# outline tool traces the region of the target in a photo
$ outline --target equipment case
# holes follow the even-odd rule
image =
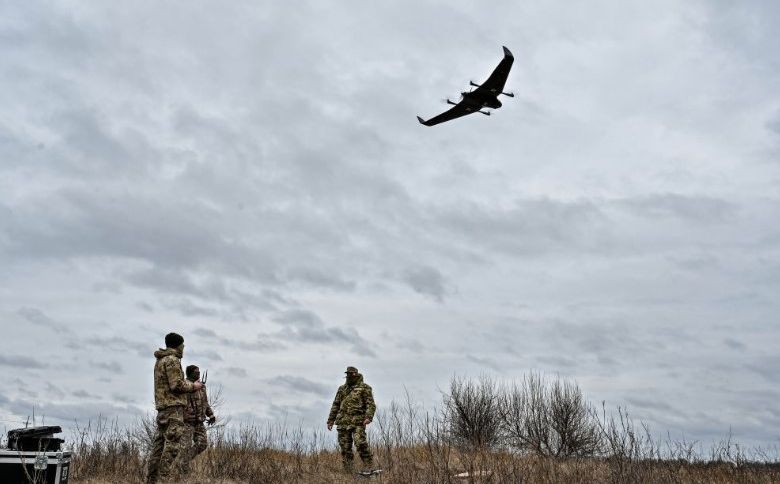
[[[68,484],[69,469],[71,458],[71,452],[57,451],[40,452],[0,449],[0,483],[5,484]]]

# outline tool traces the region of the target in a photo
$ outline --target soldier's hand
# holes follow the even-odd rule
[[[208,423],[210,425],[214,425],[216,421],[216,417],[215,416],[211,416],[210,418],[209,416]]]
[[[193,387],[195,391],[197,391],[203,388],[204,388],[205,385],[199,381],[197,381],[193,383]]]
[[[365,418],[363,422],[363,425],[366,426],[370,424],[372,420],[368,418]]]
[[[328,431],[331,431],[333,426],[333,422],[327,422],[327,427]]]

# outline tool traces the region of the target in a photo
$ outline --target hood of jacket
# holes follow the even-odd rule
[[[154,352],[155,358],[159,360],[164,357],[173,355],[181,359],[183,355],[183,350],[178,348],[167,348],[163,349],[161,348]]]

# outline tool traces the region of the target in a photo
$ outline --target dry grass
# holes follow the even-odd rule
[[[588,405],[575,385],[567,385],[530,378],[520,384],[504,388],[487,381],[454,380],[441,410],[427,412],[408,401],[379,413],[369,431],[376,463],[386,471],[372,481],[390,484],[475,483],[523,483],[546,484],[573,483],[780,483],[780,464],[762,450],[746,451],[728,438],[704,451],[697,443],[654,440],[646,426],[634,423],[621,409],[609,416],[603,409],[600,416]],[[234,428],[218,427],[210,430],[210,448],[194,461],[187,483],[269,483],[334,484],[352,482],[363,479],[342,473],[334,435],[271,425]],[[129,430],[102,423],[79,430],[74,440],[71,476],[73,484],[143,483],[153,420],[145,419]],[[492,406],[489,414],[480,410],[486,401]],[[472,477],[455,477],[465,473]]]
[[[466,483],[530,483],[547,484],[570,483],[772,483],[780,482],[780,467],[760,464],[698,463],[671,461],[615,462],[607,459],[588,458],[560,459],[548,457],[518,456],[501,453],[462,454],[454,451],[448,460],[434,464],[427,448],[394,449],[395,464],[388,467],[383,475],[370,480],[391,484]],[[298,456],[293,453],[265,450],[240,452],[223,449],[211,449],[195,460],[190,478],[180,482],[193,483],[328,483],[335,484],[353,482],[359,478],[341,473],[339,456],[334,452],[323,452],[308,456]],[[96,475],[86,476],[76,460],[72,483],[143,483],[143,467],[137,468],[131,475],[113,473],[107,469],[96,472],[97,466],[90,466]],[[474,478],[456,478],[459,473],[470,473]],[[380,461],[386,456],[378,455]]]

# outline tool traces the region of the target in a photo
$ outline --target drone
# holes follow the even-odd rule
[[[514,93],[503,92],[506,81],[514,60],[513,56],[507,47],[503,47],[504,56],[487,80],[481,85],[471,81],[470,85],[478,88],[472,91],[461,93],[461,99],[457,104],[447,98],[446,102],[454,106],[447,111],[427,120],[417,116],[418,121],[425,126],[431,126],[455,119],[473,113],[480,113],[488,116],[492,113],[482,110],[486,108],[497,109],[503,105],[498,98],[499,94],[514,98]]]

